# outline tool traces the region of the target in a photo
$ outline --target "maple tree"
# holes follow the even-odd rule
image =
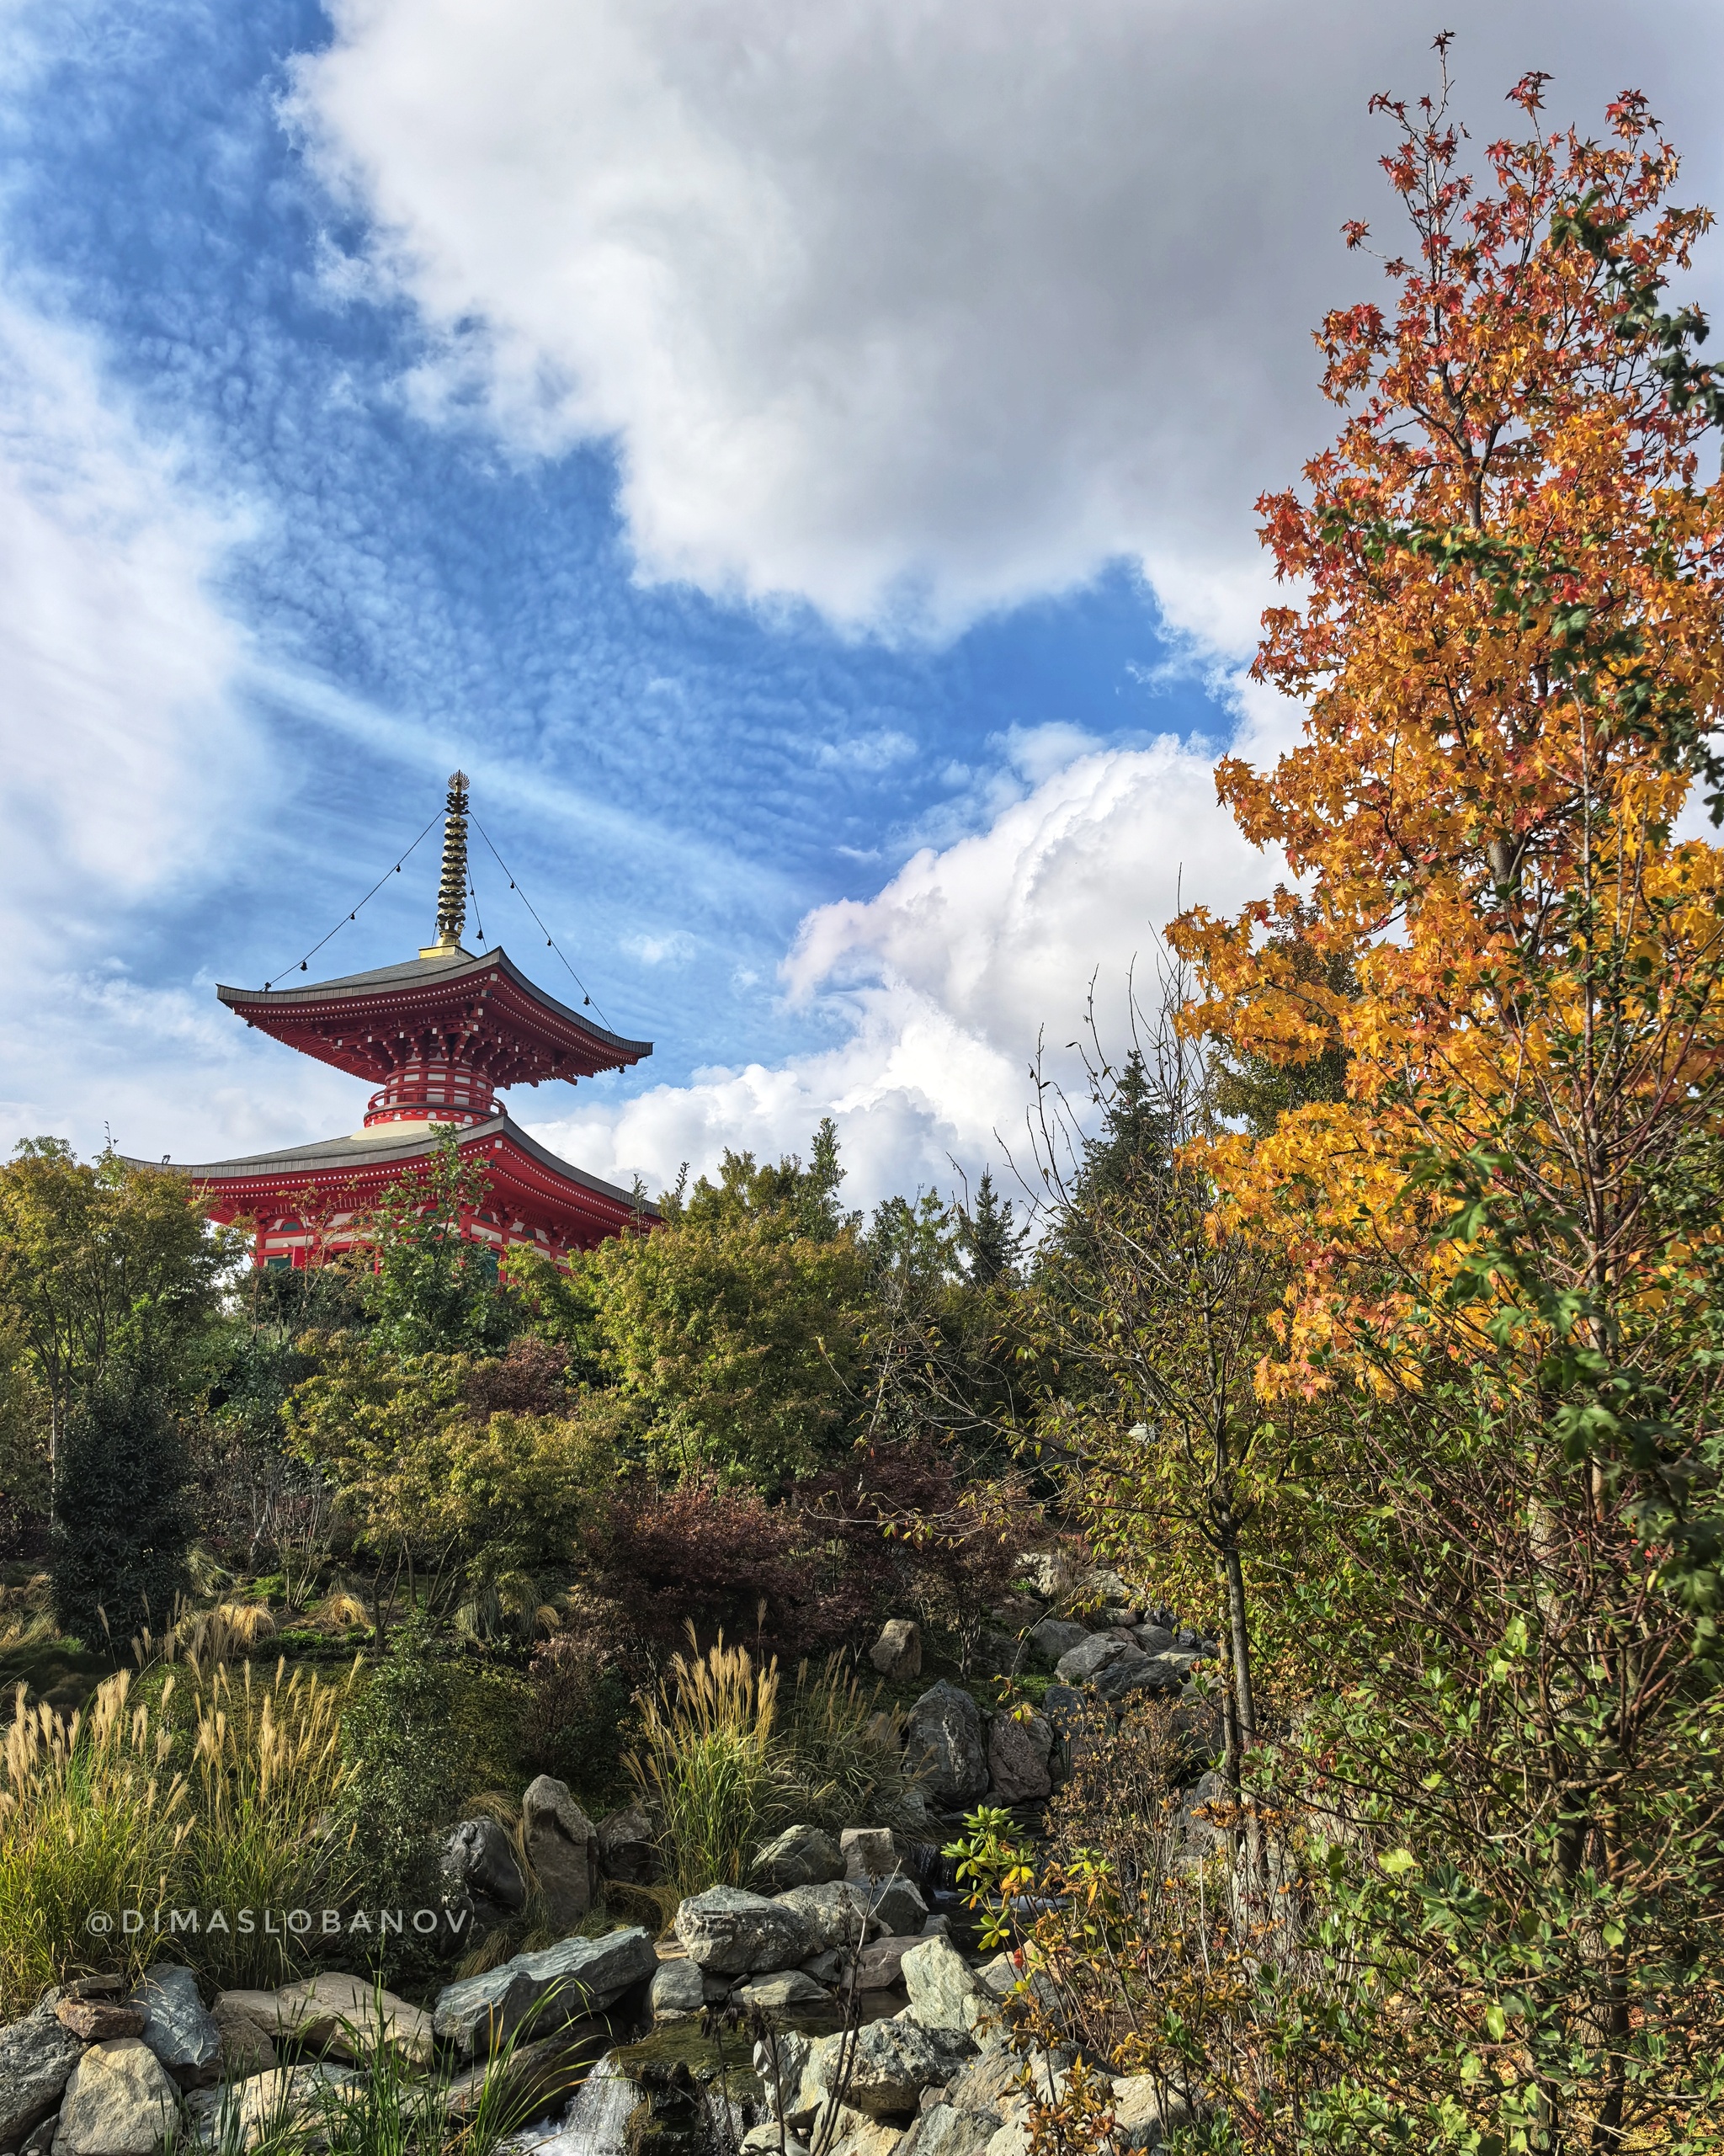
[[[1297,883],[1227,921],[1194,910],[1171,933],[1201,981],[1184,1021],[1258,1072],[1340,1061],[1342,1097],[1289,1098],[1271,1124],[1211,1144],[1219,1231],[1273,1248],[1290,1275],[1257,1387],[1328,1419],[1328,1511],[1376,1604],[1369,1656],[1312,1616],[1315,1652],[1353,1647],[1357,1676],[1276,1769],[1317,1839],[1318,1907],[1276,2072],[1226,2095],[1247,2144],[1526,2149],[1615,2148],[1654,2127],[1668,2148],[1714,2146],[1724,1987],[1713,1919],[1724,1875],[1716,1612],[1724,1600],[1720,1424],[1724,852],[1679,823],[1700,793],[1718,813],[1724,490],[1700,465],[1724,398],[1696,353],[1705,322],[1663,301],[1710,217],[1670,204],[1678,162],[1638,94],[1615,101],[1602,141],[1571,130],[1488,146],[1489,185],[1475,190],[1449,109],[1445,39],[1442,91],[1414,107],[1382,98],[1399,138],[1385,166],[1413,221],[1412,258],[1387,261],[1397,304],[1336,311],[1322,327],[1325,392],[1348,413],[1336,444],[1306,466],[1306,488],[1264,498],[1264,540],[1302,599],[1269,612],[1254,673],[1304,705],[1302,738],[1269,773],[1224,761],[1218,785],[1247,835],[1283,852]],[[1509,94],[1537,130],[1545,77],[1530,75]],[[1274,2092],[1296,2080],[1325,2089],[1292,2116]]]

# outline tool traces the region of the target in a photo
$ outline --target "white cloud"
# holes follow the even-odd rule
[[[1029,1067],[1044,1030],[1056,1068],[1071,1071],[1067,1046],[1081,1028],[1093,974],[1103,1026],[1118,1041],[1126,1021],[1127,980],[1134,962],[1152,967],[1157,934],[1184,902],[1228,908],[1273,886],[1277,866],[1248,844],[1217,806],[1207,750],[1167,737],[1146,750],[1091,751],[1054,772],[975,834],[915,855],[874,899],[822,906],[805,918],[783,971],[788,993],[830,1019],[837,1045],[777,1066],[703,1071],[686,1087],[660,1086],[617,1105],[599,1102],[533,1126],[544,1141],[594,1171],[625,1183],[637,1171],[656,1189],[673,1180],[682,1161],[708,1170],[726,1146],[769,1155],[802,1150],[822,1115],[833,1115],[859,1200],[924,1181],[950,1184],[953,1157],[971,1174],[1002,1158],[1002,1139],[1021,1155]],[[1248,753],[1273,754],[1288,725],[1284,709],[1257,696],[1243,716]]]
[[[1260,488],[1285,482],[1329,432],[1307,334],[1325,306],[1356,298],[1373,266],[1340,252],[1344,216],[1393,221],[1368,93],[1427,86],[1433,18],[1410,0],[334,0],[335,41],[301,68],[296,111],[327,172],[376,219],[376,261],[417,300],[440,346],[414,385],[426,409],[484,410],[522,452],[607,435],[620,445],[625,515],[644,572],[730,594],[802,595],[840,620],[949,629],[984,609],[1070,585],[1120,554],[1141,560],[1171,621],[1229,651],[1248,642],[1265,588],[1250,505]],[[1691,142],[1716,143],[1705,88],[1724,52],[1724,14],[1700,1],[1455,0],[1462,106],[1481,141],[1498,126],[1503,88],[1529,67],[1555,70],[1552,112],[1597,125],[1604,98],[1634,81]]]

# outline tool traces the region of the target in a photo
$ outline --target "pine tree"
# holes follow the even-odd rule
[[[998,1198],[989,1169],[985,1169],[977,1187],[974,1210],[960,1209],[960,1240],[969,1262],[971,1280],[978,1286],[989,1286],[1003,1276],[1014,1275],[1029,1232],[1015,1224],[1013,1201]]]
[[[93,1645],[106,1636],[120,1648],[144,1624],[160,1631],[171,1619],[176,1598],[185,1584],[185,1558],[193,1525],[189,1499],[189,1466],[178,1426],[158,1391],[141,1372],[122,1367],[93,1385],[68,1420],[51,1556],[53,1600],[62,1629]]]

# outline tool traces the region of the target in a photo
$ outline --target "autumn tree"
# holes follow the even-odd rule
[[[1187,1023],[1261,1066],[1294,1072],[1340,1048],[1345,1097],[1289,1099],[1269,1128],[1215,1142],[1219,1226],[1281,1254],[1293,1281],[1258,1390],[1327,1419],[1330,1526],[1375,1597],[1368,1650],[1312,1604],[1312,1654],[1351,1679],[1282,1770],[1322,1850],[1307,1988],[1278,1994],[1280,2066],[1225,2091],[1237,2146],[1557,2150],[1713,2148],[1724,2084],[1724,1817],[1717,1615],[1724,1593],[1718,1385],[1724,1112],[1724,854],[1679,822],[1697,787],[1718,812],[1724,492],[1711,479],[1719,391],[1694,352],[1705,325],[1663,297],[1709,218],[1670,205],[1677,162],[1638,95],[1613,104],[1604,139],[1537,132],[1542,77],[1511,93],[1535,131],[1488,147],[1489,184],[1474,189],[1444,93],[1413,109],[1381,99],[1399,132],[1386,169],[1413,222],[1413,247],[1385,264],[1397,298],[1333,313],[1322,329],[1326,391],[1349,415],[1297,492],[1264,498],[1264,540],[1302,599],[1268,614],[1255,674],[1306,706],[1301,741],[1267,774],[1225,761],[1220,792],[1253,842],[1281,849],[1301,886],[1225,922],[1194,912],[1174,933],[1203,979]]]

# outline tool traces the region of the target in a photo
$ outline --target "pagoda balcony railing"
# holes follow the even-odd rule
[[[496,1113],[494,1089],[488,1079],[470,1067],[425,1058],[402,1067],[370,1100],[364,1122],[369,1126],[398,1121],[437,1121],[464,1125],[487,1120]]]

